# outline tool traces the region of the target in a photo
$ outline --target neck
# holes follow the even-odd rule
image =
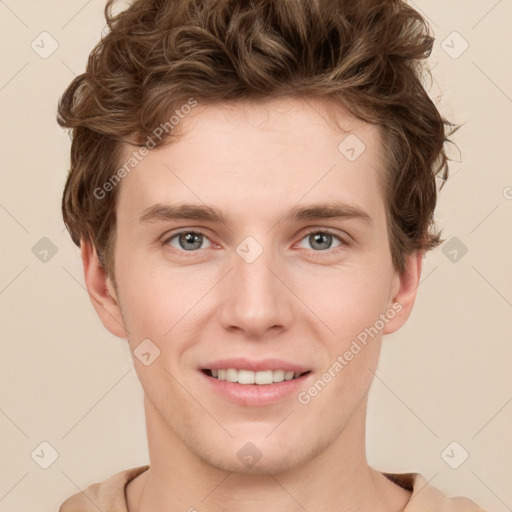
[[[150,468],[127,485],[126,494],[129,512],[150,512],[156,510],[177,510],[209,512],[221,510],[243,510],[247,512],[291,512],[301,508],[310,512],[325,512],[335,510],[386,512],[403,511],[412,493],[397,486],[367,464],[365,452],[365,424],[367,400],[365,398],[347,425],[332,444],[326,446],[314,456],[293,468],[283,472],[264,471],[260,474],[245,474],[226,471],[212,465],[194,455],[172,432],[147,399],[145,402]]]

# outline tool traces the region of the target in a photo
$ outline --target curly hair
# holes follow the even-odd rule
[[[62,198],[62,211],[65,224],[74,242],[79,246],[82,238],[93,244],[107,273],[114,275],[113,261],[118,187],[113,187],[106,198],[99,198],[95,191],[118,171],[124,142],[141,146],[168,117],[192,97],[204,105],[232,101],[246,102],[285,97],[325,100],[334,107],[340,104],[356,117],[378,126],[383,141],[385,168],[383,185],[389,243],[394,268],[401,273],[405,268],[405,256],[416,250],[431,250],[443,242],[433,219],[437,198],[436,179],[440,173],[443,186],[448,176],[448,158],[443,145],[459,127],[442,117],[422,85],[423,71],[431,71],[423,61],[431,54],[434,41],[426,21],[418,12],[400,0],[136,0],[124,11],[113,14],[114,0],[108,0],[105,9],[107,32],[90,54],[85,72],[74,79],[59,100],[57,122],[72,131],[71,163]],[[174,141],[179,134],[174,131],[156,142],[156,146]]]

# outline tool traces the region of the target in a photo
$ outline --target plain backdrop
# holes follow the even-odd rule
[[[66,497],[121,470],[148,463],[141,389],[125,341],[114,337],[102,327],[85,292],[80,256],[63,225],[60,212],[61,193],[69,164],[70,137],[55,122],[57,100],[74,76],[84,71],[87,56],[104,29],[103,0],[49,0],[45,2],[0,0],[0,18],[2,65],[0,70],[1,134],[0,220],[2,232],[0,279],[1,336],[0,457],[0,512],[55,510]],[[493,511],[512,510],[512,374],[510,370],[512,354],[512,171],[511,123],[512,119],[511,0],[419,1],[412,4],[426,16],[437,39],[430,61],[435,81],[428,90],[447,118],[466,125],[453,137],[461,152],[451,147],[451,176],[441,192],[436,218],[446,242],[427,256],[413,314],[401,330],[384,338],[381,360],[370,395],[367,438],[368,460],[378,470],[394,472],[418,471],[447,495],[464,495]]]

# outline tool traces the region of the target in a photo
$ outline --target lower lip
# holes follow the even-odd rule
[[[241,405],[256,406],[263,406],[276,403],[294,394],[296,395],[299,390],[312,375],[311,372],[294,379],[266,385],[250,384],[242,384],[230,382],[212,377],[202,371],[198,371],[206,381],[206,384],[217,393],[233,402]]]

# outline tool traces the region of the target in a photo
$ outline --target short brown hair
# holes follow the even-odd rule
[[[119,187],[113,187],[106,198],[99,199],[94,192],[118,171],[123,143],[134,138],[139,147],[170,114],[192,97],[204,104],[290,97],[325,100],[344,107],[355,116],[380,127],[385,162],[384,192],[390,249],[394,268],[401,273],[405,267],[404,256],[416,250],[430,251],[444,241],[436,231],[433,216],[437,198],[436,177],[440,172],[443,185],[448,176],[448,159],[443,145],[458,126],[448,134],[445,128],[457,126],[442,118],[422,85],[423,71],[431,71],[421,62],[431,54],[434,40],[423,17],[401,0],[137,0],[128,9],[113,15],[114,0],[109,0],[105,8],[108,32],[91,52],[85,73],[76,77],[65,91],[58,104],[58,121],[61,126],[72,129],[71,166],[65,186],[62,203],[64,222],[74,242],[79,246],[81,237],[92,242],[107,272],[113,277],[113,249],[116,225],[116,204]],[[155,145],[166,144],[177,137],[173,131]]]

